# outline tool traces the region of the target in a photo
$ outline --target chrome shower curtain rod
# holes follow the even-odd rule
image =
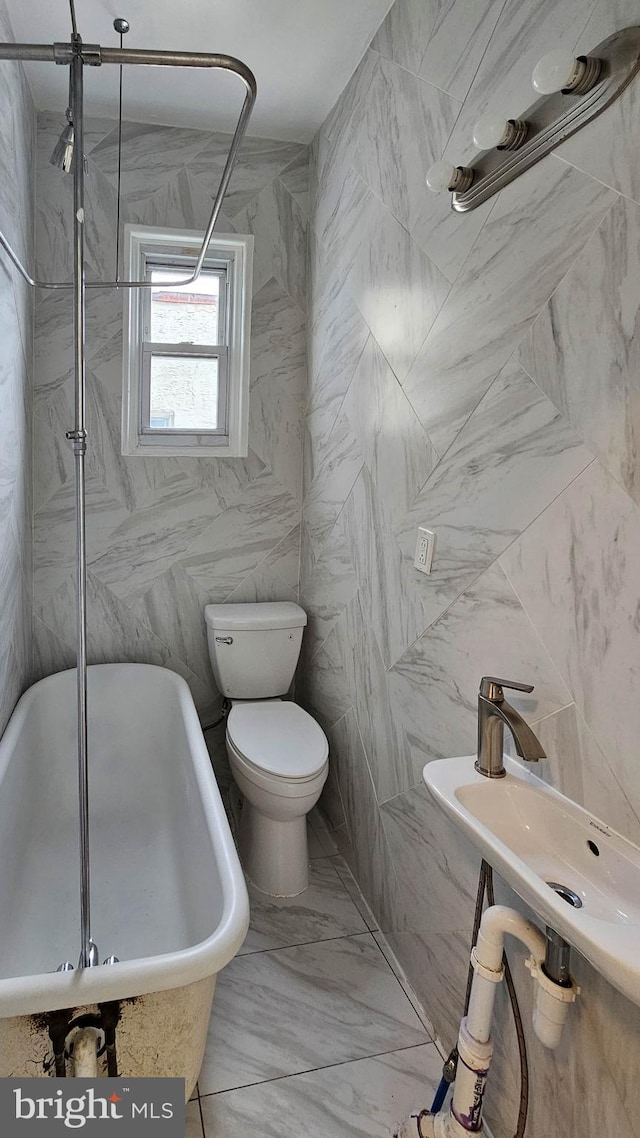
[[[194,283],[200,275],[235,163],[257,95],[256,80],[251,70],[237,58],[221,54],[178,52],[138,49],[113,48],[84,44],[79,40],[68,43],[42,44],[0,44],[0,59],[34,62],[51,62],[72,67],[74,58],[79,57],[83,65],[99,67],[103,64],[181,67],[230,71],[244,82],[246,90],[245,98],[231,143],[227,160],[215,198],[193,273],[177,283],[187,285]],[[75,282],[50,282],[37,280],[26,268],[4,234],[0,230],[0,245],[28,285],[34,288],[53,290],[72,290]],[[85,282],[85,288],[138,288],[151,287],[151,282],[117,280]]]
[[[256,81],[251,71],[240,61],[226,55],[112,48],[84,44],[74,28],[71,42],[49,45],[27,44],[0,44],[0,59],[49,62],[70,67],[70,109],[75,132],[76,159],[73,165],[73,278],[71,282],[45,282],[36,280],[24,266],[4,235],[0,232],[0,244],[25,281],[32,287],[73,290],[74,364],[74,427],[66,433],[74,454],[75,488],[77,598],[76,602],[77,646],[76,690],[80,877],[80,968],[99,965],[98,949],[91,937],[91,906],[87,689],[87,606],[85,464],[87,437],[85,418],[86,389],[85,342],[86,310],[86,288],[148,288],[152,282],[128,281],[85,282],[84,145],[84,67],[106,64],[206,68],[228,71],[238,76],[245,84],[246,94],[193,273],[179,284],[194,283],[199,276],[256,97]]]

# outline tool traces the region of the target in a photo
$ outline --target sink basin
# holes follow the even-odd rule
[[[636,1004],[640,1004],[640,848],[505,755],[506,778],[488,779],[474,771],[475,756],[434,761],[426,765],[422,777],[437,803],[531,908],[590,961],[607,980]]]

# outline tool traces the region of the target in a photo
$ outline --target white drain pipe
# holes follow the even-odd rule
[[[459,1060],[450,1111],[442,1111],[436,1114],[424,1110],[409,1117],[396,1133],[395,1138],[468,1138],[469,1134],[479,1135],[483,1133],[482,1113],[485,1088],[493,1050],[490,1032],[497,986],[504,978],[503,957],[505,935],[512,935],[528,948],[530,956],[526,964],[537,986],[533,1025],[537,1036],[546,1047],[555,1048],[559,1042],[570,1004],[576,1000],[579,989],[572,980],[571,987],[563,987],[548,978],[542,968],[546,952],[546,939],[537,927],[517,912],[504,906],[493,906],[484,911],[480,926],[477,943],[470,956],[474,974],[468,1013],[461,1021],[458,1040]]]
[[[100,1033],[95,1027],[86,1027],[78,1030],[73,1041],[73,1064],[75,1077],[90,1078],[97,1078],[98,1074],[97,1056],[100,1042]]]

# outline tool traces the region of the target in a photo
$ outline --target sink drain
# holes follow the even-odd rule
[[[564,900],[570,905],[575,908],[581,908],[583,904],[582,900],[576,893],[566,886],[556,882],[550,881],[546,881],[547,885],[551,888]]]

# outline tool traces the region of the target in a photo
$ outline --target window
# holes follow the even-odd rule
[[[179,284],[193,269],[203,234],[129,226],[126,231],[127,251],[127,279],[147,281],[151,287],[127,290],[125,314],[122,454],[127,455],[238,456],[247,454],[250,312],[253,236],[213,236],[203,268],[196,282],[190,285]]]

